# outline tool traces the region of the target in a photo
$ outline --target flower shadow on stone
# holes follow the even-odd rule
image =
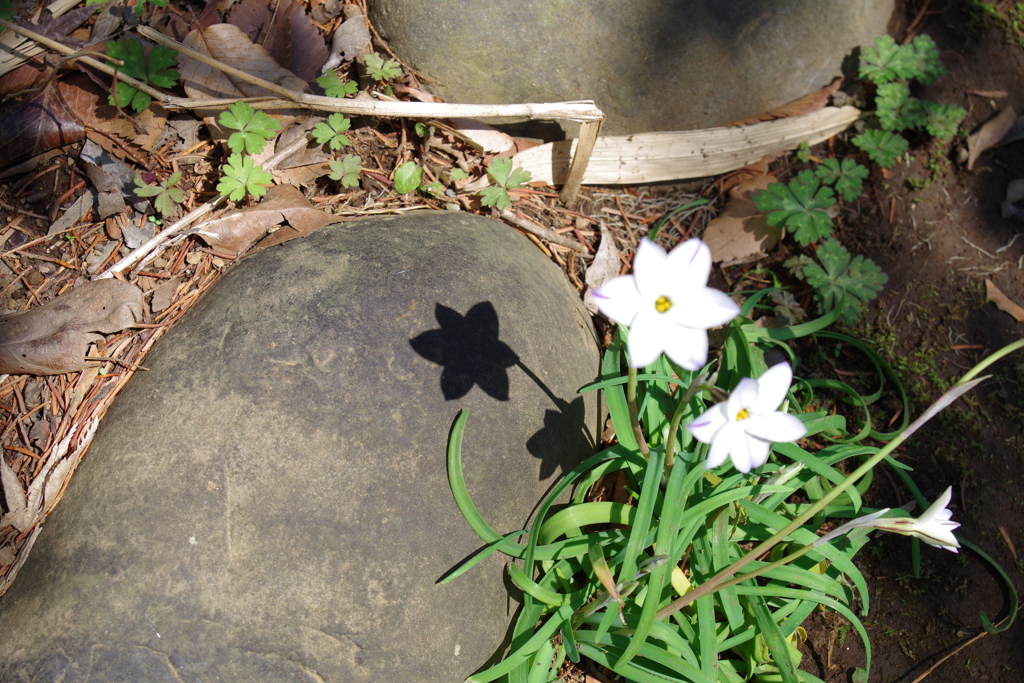
[[[448,401],[462,398],[476,385],[488,395],[500,401],[509,401],[509,387],[508,368],[520,363],[517,354],[506,344],[499,339],[499,319],[493,306],[488,300],[474,305],[464,316],[452,309],[437,303],[435,309],[435,317],[441,328],[426,331],[410,340],[411,347],[424,358],[443,367],[440,382],[442,394]]]

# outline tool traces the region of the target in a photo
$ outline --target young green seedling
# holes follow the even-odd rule
[[[834,186],[835,190],[849,203],[859,196],[863,187],[863,182],[869,175],[868,169],[849,158],[840,161],[833,158],[825,160],[815,171],[816,175],[825,184]]]
[[[339,75],[333,71],[329,71],[315,80],[324,89],[327,96],[342,98],[355,94],[358,90],[358,85],[356,82],[349,80],[342,81]]]
[[[137,187],[134,191],[137,196],[144,197],[153,197],[153,205],[162,216],[169,216],[174,210],[176,205],[184,201],[184,195],[181,189],[176,187],[181,177],[181,172],[175,172],[163,181],[157,184],[148,184],[143,182],[141,176],[136,176],[133,181]]]
[[[422,168],[418,166],[415,162],[407,161],[399,166],[395,171],[393,181],[395,191],[401,194],[405,194],[416,191],[420,186],[423,174]]]
[[[359,176],[361,168],[361,157],[350,154],[339,160],[334,160],[329,164],[332,170],[328,177],[334,180],[339,180],[343,188],[353,188],[359,186]]]
[[[246,152],[250,154],[257,154],[262,151],[266,141],[275,137],[281,125],[279,121],[272,118],[262,111],[253,108],[245,102],[236,102],[230,106],[227,111],[222,112],[218,120],[222,126],[239,131],[230,135],[227,144],[230,150],[237,153]]]
[[[341,113],[330,114],[326,122],[318,122],[311,133],[318,144],[328,143],[331,150],[337,150],[344,146],[351,145],[349,138],[343,132],[349,130],[351,126],[351,120],[347,118]]]
[[[247,194],[257,198],[266,194],[267,188],[273,181],[271,174],[258,165],[254,165],[252,157],[248,156],[242,157],[239,153],[229,155],[228,163],[222,168],[224,174],[217,186],[218,192],[226,194],[233,201],[238,201],[244,198]]]
[[[840,317],[848,325],[853,325],[860,313],[862,304],[876,298],[888,279],[877,264],[862,256],[851,257],[850,253],[834,239],[830,238],[817,248],[817,256],[822,265],[817,264],[809,256],[797,256],[784,264],[815,289],[815,296],[822,314],[833,310],[842,302],[845,293],[845,303]]]
[[[511,199],[507,190],[523,187],[532,177],[530,173],[521,168],[512,169],[512,159],[496,157],[487,166],[489,176],[497,186],[486,187],[480,192],[482,205],[489,207],[493,207],[500,211],[511,206]]]
[[[120,72],[156,87],[167,88],[173,85],[181,75],[172,67],[176,65],[177,51],[160,46],[155,47],[151,50],[147,59],[141,42],[134,39],[123,41],[111,41],[107,47],[107,55],[124,63],[116,67]],[[109,99],[110,104],[123,108],[130,106],[137,112],[141,112],[148,108],[152,101],[151,96],[123,82],[115,81]]]
[[[787,184],[774,183],[753,195],[752,199],[759,211],[767,213],[767,224],[774,226],[782,224],[791,230],[796,241],[804,245],[809,244],[829,235],[832,229],[832,219],[828,212],[835,204],[834,191],[828,187],[822,187],[820,180],[813,171],[805,170]]]
[[[365,57],[365,64],[367,69],[367,73],[376,81],[383,81],[397,78],[402,75],[402,71],[398,62],[394,59],[389,59],[386,61],[376,52]]]

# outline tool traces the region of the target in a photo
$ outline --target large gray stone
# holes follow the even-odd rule
[[[95,442],[10,592],[0,602],[0,681],[130,683],[460,682],[499,649],[511,610],[497,556],[446,586],[435,582],[481,546],[453,503],[445,472],[446,436],[459,408],[471,408],[464,451],[466,478],[480,510],[501,533],[521,528],[556,473],[590,453],[598,424],[596,406],[574,394],[597,373],[598,353],[589,318],[561,273],[522,236],[492,220],[458,213],[427,212],[340,224],[256,255],[233,267],[157,345],[103,421]]]
[[[595,0],[548,0],[428,2],[421,0],[370,0],[370,18],[398,56],[436,82],[428,87],[451,102],[504,103],[594,99],[608,116],[602,132],[606,135],[703,128],[727,123],[791,101],[828,84],[839,73],[844,57],[884,33],[895,3],[891,0],[636,0],[611,2]]]

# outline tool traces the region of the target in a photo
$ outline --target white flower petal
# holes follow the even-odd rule
[[[917,519],[918,524],[927,524],[933,519],[938,518],[942,513],[946,513],[943,519],[947,520],[951,518],[952,512],[946,509],[951,499],[952,492],[951,487],[947,487],[943,494],[930,505]]]
[[[711,443],[716,433],[720,429],[726,425],[728,421],[725,414],[725,403],[719,403],[706,410],[703,414],[687,425],[688,431],[699,441],[706,444]]]
[[[807,431],[805,426],[796,416],[780,412],[776,412],[769,415],[753,415],[747,419],[739,422],[742,428],[753,436],[772,442],[792,442],[806,435]]]
[[[743,439],[744,435],[739,430],[735,430],[731,424],[727,424],[716,433],[711,441],[711,446],[709,450],[709,454],[705,464],[706,469],[713,469],[723,464],[730,456],[735,447],[736,442]]]
[[[710,250],[704,242],[698,239],[691,239],[676,246],[668,255],[668,263],[678,282],[685,287],[706,287],[712,268],[712,255]]]
[[[613,321],[623,325],[630,326],[643,305],[643,300],[637,287],[634,276],[630,275],[615,277],[603,285],[594,292],[594,300],[601,312]]]
[[[738,470],[744,474],[756,469],[768,462],[768,454],[771,453],[771,442],[755,436],[749,432],[744,432],[745,440],[745,450],[746,462],[741,463],[747,467],[744,470],[736,461],[736,457],[732,456],[732,461]]]
[[[673,292],[670,296],[675,301],[679,301],[681,305],[672,307],[669,313],[678,324],[691,328],[709,329],[726,324],[738,315],[740,310],[738,305],[726,294],[716,289],[706,287],[681,289],[681,293]]]
[[[671,330],[661,340],[665,352],[673,362],[690,371],[696,371],[702,368],[707,360],[709,345],[707,333],[704,329],[692,329],[674,325]]]
[[[628,339],[629,360],[632,367],[636,368],[645,367],[655,362],[664,350],[664,342],[670,339],[675,327],[654,310],[650,312],[642,311],[633,321]]]
[[[757,414],[767,414],[776,410],[783,403],[792,383],[792,371],[788,363],[784,362],[775,365],[768,369],[758,380],[759,393],[757,401],[751,406]]]
[[[742,378],[736,387],[731,393],[728,400],[728,408],[727,413],[730,419],[736,419],[737,414],[742,410],[747,409],[755,403],[759,394],[759,390],[757,381],[749,378]]]
[[[668,256],[660,246],[645,238],[640,243],[636,252],[633,269],[637,288],[646,300],[652,301],[660,296],[668,294],[672,288],[670,283],[680,276],[670,268]]]

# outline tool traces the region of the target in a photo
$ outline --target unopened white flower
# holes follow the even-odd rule
[[[806,427],[796,416],[777,410],[784,400],[792,382],[792,372],[787,362],[772,367],[758,379],[743,378],[727,400],[713,406],[687,426],[697,440],[711,445],[706,465],[709,470],[719,466],[729,457],[738,471],[745,473],[766,463],[773,442],[792,442],[806,435]]]
[[[706,286],[713,265],[710,249],[700,239],[691,239],[679,245],[668,254],[651,240],[643,239],[638,247],[634,263],[634,274],[614,278],[594,292],[594,300],[602,312],[617,323],[629,327],[628,348],[631,367],[638,368],[651,364],[664,352],[674,362],[690,371],[698,370],[706,363],[708,351],[707,329],[723,325],[739,314],[739,307],[723,292]]]
[[[951,521],[952,511],[946,507],[951,499],[952,492],[950,486],[919,518],[902,517],[881,519],[876,522],[875,526],[880,529],[915,537],[930,545],[946,549],[956,553],[960,546],[952,531],[959,527],[959,523]]]

